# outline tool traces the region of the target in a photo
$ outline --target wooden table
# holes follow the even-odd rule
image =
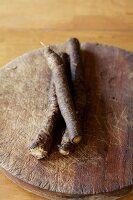
[[[0,66],[2,66],[11,60],[27,51],[41,47],[40,41],[47,45],[48,44],[60,43],[65,41],[69,37],[73,36],[77,37],[82,41],[98,42],[101,43],[114,45],[128,50],[133,51],[133,1],[129,0],[99,0],[95,1],[91,0],[47,0],[43,1],[31,0],[11,0],[13,1],[5,0],[0,0]],[[44,199],[29,193],[18,187],[9,180],[0,172],[0,199],[3,200],[7,199],[10,200],[20,199],[27,200],[39,200]],[[127,200],[133,199],[133,195],[123,198],[123,200]]]

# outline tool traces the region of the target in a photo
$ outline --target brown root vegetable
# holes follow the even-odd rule
[[[66,68],[62,60],[59,55],[54,52],[50,47],[49,47],[44,50],[44,54],[47,61],[48,65],[52,72],[53,78],[54,83],[59,107],[62,115],[64,119],[68,130],[70,141],[73,143],[79,143],[81,140],[81,133],[80,128],[76,114],[76,113],[70,91],[68,84],[68,82],[66,72]]]
[[[61,144],[59,146],[58,144],[59,150],[59,151],[62,155],[67,156],[69,155],[72,149],[72,143],[70,141],[69,135],[67,127],[66,127],[64,132],[62,136]],[[70,65],[68,57],[68,54],[64,53],[61,53],[59,54],[64,63],[64,64],[66,67],[66,71],[68,83],[70,87],[71,87],[70,83],[71,85],[70,69]]]
[[[83,71],[83,67],[81,55],[80,48],[80,44],[78,40],[79,39],[74,38],[70,38],[67,43],[67,52],[70,58],[70,69],[72,84],[72,89],[73,97],[75,105],[76,111],[78,113],[78,117],[79,121],[83,121],[82,119],[86,103],[86,95],[84,82]]]
[[[62,137],[62,140],[60,145],[59,146],[59,151],[62,155],[66,156],[69,155],[72,148],[72,143],[70,142],[69,133],[68,135],[68,130],[66,129]]]
[[[50,150],[50,148],[52,143],[53,131],[54,131],[53,124],[55,127],[56,120],[57,122],[56,116],[60,115],[59,107],[57,107],[58,104],[56,95],[55,91],[55,87],[53,81],[51,81],[51,83],[49,93],[49,97],[48,102],[49,100],[48,108],[46,116],[46,119],[43,121],[42,126],[37,135],[35,139],[31,145],[29,149],[31,154],[38,159],[41,159],[47,156]],[[63,61],[64,65],[66,65],[67,67],[68,61],[68,55],[65,53],[59,53],[60,56]],[[67,150],[67,155],[69,154],[70,140],[68,134],[67,136],[68,140],[67,141],[69,140],[69,145],[68,143],[63,145],[62,151],[63,153],[63,148],[65,148],[65,150]],[[66,141],[66,137],[62,140],[65,141]],[[66,152],[63,154],[62,152],[63,156]],[[67,132],[67,129],[66,130]]]
[[[48,103],[48,107],[45,118],[43,122],[39,132],[33,142],[30,146],[29,148],[30,154],[34,156],[35,158],[40,159],[41,159],[48,156],[52,142],[53,134],[55,125],[60,114],[60,113],[59,109],[56,95],[55,91],[55,87],[53,81],[51,81],[49,92]]]
[[[83,72],[83,68],[81,56],[80,49],[80,45],[79,41],[75,38],[70,38],[67,43],[67,52],[69,56],[70,60],[70,67],[71,81],[72,93],[78,118],[82,128],[83,122],[82,124],[83,119],[83,115],[86,103],[86,96],[84,83]],[[70,151],[71,144],[67,132],[64,132],[64,134],[62,138],[61,144],[59,147],[59,152],[64,155],[69,155],[68,150]]]

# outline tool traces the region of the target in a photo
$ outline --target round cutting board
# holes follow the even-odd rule
[[[28,147],[31,142],[35,137],[36,131],[41,124],[46,113],[48,92],[51,74],[43,55],[43,48],[27,53],[19,57],[0,69],[0,166],[10,179],[17,183],[24,188],[32,192],[50,199],[115,199],[132,191],[133,177],[133,97],[133,53],[117,48],[111,46],[86,43],[82,43],[82,56],[84,67],[85,82],[87,98],[87,103],[84,118],[84,122],[83,141],[69,157],[64,157],[58,153],[57,143],[53,148],[53,150],[48,158],[43,160],[37,160],[29,154]],[[51,46],[57,52],[66,52],[66,47],[63,43],[62,45]],[[61,123],[57,129],[60,130]]]

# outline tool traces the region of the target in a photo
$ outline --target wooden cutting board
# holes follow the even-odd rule
[[[87,97],[87,104],[84,119],[84,124],[83,141],[71,156],[67,157],[63,157],[58,153],[58,149],[56,144],[49,158],[39,161],[29,155],[28,146],[35,136],[36,130],[40,125],[46,112],[47,104],[48,89],[51,76],[49,69],[43,56],[43,48],[24,54],[0,69],[0,167],[8,176],[12,180],[24,188],[32,192],[50,199],[115,199],[132,191],[133,177],[133,91],[133,53],[114,47],[104,45],[84,43],[82,46],[82,54],[84,66],[85,81]],[[65,51],[65,44],[52,46],[52,48],[57,52]]]

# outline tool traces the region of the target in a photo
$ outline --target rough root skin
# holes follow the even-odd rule
[[[61,153],[63,156],[67,156],[71,153],[72,147],[72,142],[71,144],[70,140],[67,127],[66,128],[62,136],[61,144],[58,146],[59,148],[60,155]],[[66,64],[66,72],[69,86],[70,86],[71,80],[70,70],[70,66],[68,54],[64,53],[61,53],[59,54],[62,59],[64,63],[65,66]]]
[[[53,129],[56,123],[55,123],[57,116],[59,116],[60,111],[66,123],[66,129],[62,138],[61,144],[59,147],[59,152],[63,155],[69,155],[71,150],[72,143],[78,144],[82,138],[80,134],[81,132],[80,126],[79,124],[82,120],[83,112],[85,105],[85,92],[83,83],[82,68],[80,53],[80,45],[79,41],[75,38],[70,38],[68,41],[68,46],[67,48],[70,59],[70,67],[71,75],[70,73],[72,85],[69,85],[69,81],[66,73],[66,69],[69,65],[67,61],[68,61],[68,57],[66,53],[61,53],[60,56],[57,54],[49,47],[44,49],[44,55],[47,61],[48,65],[52,72],[52,78],[49,95],[49,100],[48,109],[47,113],[46,118],[43,123],[43,127],[40,129],[39,133],[29,148],[30,154],[37,158],[37,159],[41,159],[47,156],[49,152],[52,142],[53,133]],[[72,87],[72,91],[70,91],[69,86]],[[71,94],[71,93],[72,92],[73,100]]]
[[[72,142],[71,144],[70,139],[68,134],[68,130],[66,129],[62,137],[61,145],[59,145],[59,152],[63,155],[69,155],[71,151],[72,147]]]
[[[71,81],[70,85],[71,85],[72,94],[74,101],[77,116],[81,125],[81,130],[82,128],[83,115],[86,103],[85,87],[84,85],[83,70],[82,61],[80,53],[80,44],[77,38],[70,38],[67,42],[67,52],[69,56],[70,60],[70,73]],[[66,133],[65,132],[62,138],[61,145],[63,148],[63,145],[70,145],[70,141],[66,142],[66,137],[68,137]],[[77,143],[76,144],[80,143],[81,139],[81,136],[76,136],[78,137],[73,138],[73,143]]]
[[[44,55],[46,59],[50,69],[51,69],[54,82],[56,91],[57,98],[60,110],[62,115],[64,119],[68,130],[70,141],[73,142],[73,138],[76,136],[80,135],[80,129],[78,119],[76,115],[76,113],[70,91],[67,78],[65,66],[62,60],[59,55],[49,48],[48,48],[44,50]]]
[[[47,156],[49,153],[51,147],[53,136],[54,128],[56,124],[56,121],[60,114],[60,113],[57,100],[55,91],[55,87],[53,81],[51,81],[49,92],[49,97],[48,102],[49,100],[48,106],[48,110],[47,110],[45,118],[37,135],[33,142],[30,146],[29,148],[30,154],[37,158],[37,159],[41,159]]]
[[[83,67],[81,55],[80,48],[80,42],[75,38],[70,38],[67,43],[67,52],[70,58],[70,69],[71,73],[72,85],[73,97],[77,113],[78,118],[81,123],[83,120],[83,115],[86,103],[86,94],[84,82],[83,71]]]

